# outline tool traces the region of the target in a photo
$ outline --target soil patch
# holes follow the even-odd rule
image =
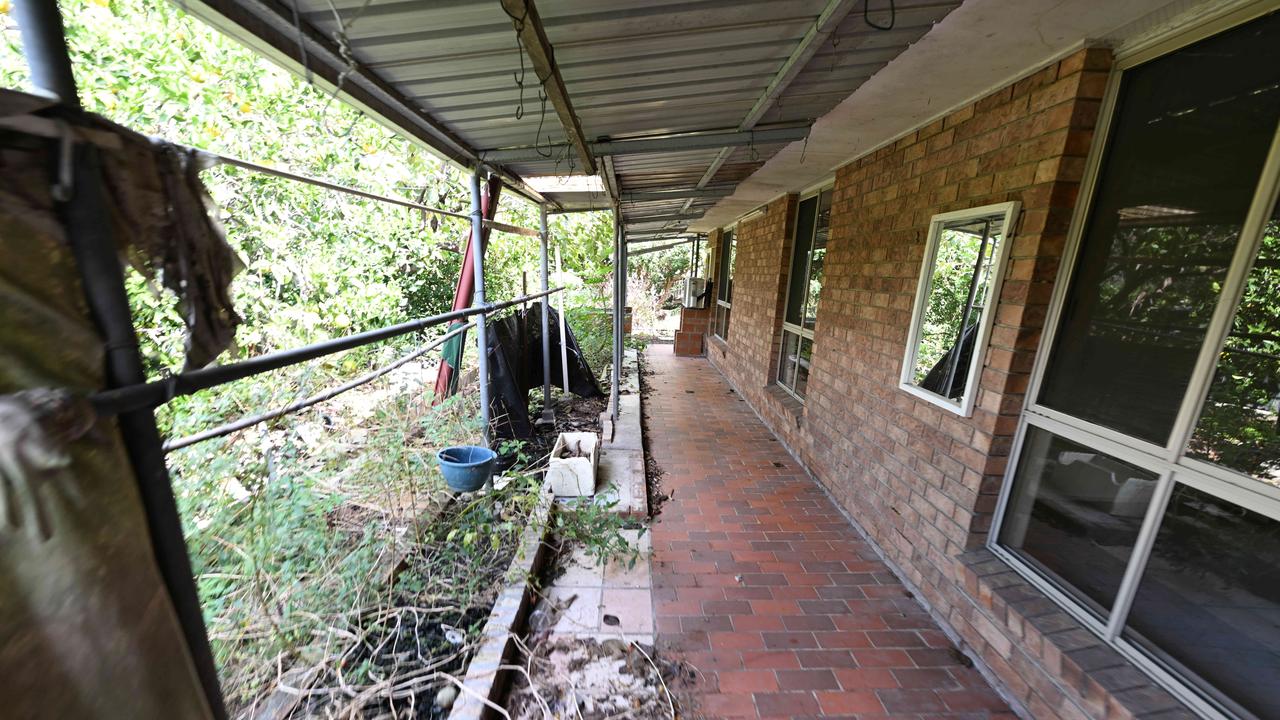
[[[512,720],[541,720],[546,717],[577,718],[584,720],[615,720],[620,717],[641,720],[673,720],[681,714],[677,688],[683,688],[695,675],[686,664],[658,657],[651,646],[615,639],[600,640],[553,637],[524,648],[520,661],[522,669],[507,701]]]
[[[642,441],[646,474],[646,488],[648,495],[649,516],[653,518],[660,514],[662,505],[671,497],[662,490],[663,470],[654,457],[650,447],[651,423],[649,412],[652,383],[650,379],[656,374],[646,363],[642,352],[639,357],[641,405]]]

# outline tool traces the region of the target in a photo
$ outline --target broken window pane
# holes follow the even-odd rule
[[[795,388],[796,393],[802,397],[805,395],[810,369],[813,341],[807,338],[801,338],[799,356],[797,362],[797,366]]]
[[[794,388],[799,335],[784,331],[781,355],[779,365],[778,382],[785,387]]]

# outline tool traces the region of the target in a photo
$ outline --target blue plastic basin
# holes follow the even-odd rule
[[[442,449],[437,454],[439,466],[449,488],[459,492],[471,492],[479,489],[491,478],[497,454],[488,448],[476,446],[455,446]]]

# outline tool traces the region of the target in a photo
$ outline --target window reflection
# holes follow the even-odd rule
[[[1225,466],[1280,488],[1280,327],[1277,320],[1280,315],[1280,204],[1277,205],[1265,229],[1259,254],[1247,279],[1242,298],[1236,309],[1229,335],[1219,356],[1215,375],[1188,449],[1188,455]]]
[[[726,231],[722,235],[718,252],[718,266],[716,294],[716,310],[713,330],[715,335],[727,340],[731,313],[732,290],[734,266],[736,258],[736,239],[733,231]]]
[[[1259,718],[1280,718],[1280,592],[1280,523],[1185,485],[1177,484],[1165,513],[1129,616],[1125,637],[1136,642],[1156,658],[1183,674],[1199,678],[1203,690],[1231,707],[1224,694]]]
[[[993,277],[994,266],[1003,232],[1003,214],[946,223],[938,230],[936,251],[920,325],[913,369],[913,384],[949,399],[958,400],[963,396],[970,380],[969,368]]]
[[[825,258],[829,237],[833,190],[824,190],[817,195],[805,198],[798,205],[794,241],[788,278],[786,308],[783,319],[782,347],[777,376],[778,384],[803,399],[806,390],[817,310],[823,282]]]
[[[828,190],[819,195],[816,227],[809,256],[809,265],[805,298],[803,320],[805,329],[811,330],[815,327],[818,302],[821,292],[825,258],[830,230],[832,191]]]
[[[998,541],[1044,573],[1061,581],[1060,586],[1102,616],[1109,614],[1158,478],[1155,474],[1033,426],[1028,426],[1014,485]]]
[[[1280,20],[1274,14],[1124,72],[1107,149],[1039,401],[1056,410],[1163,446],[1166,442],[1185,393],[1275,132],[1280,105],[1277,41]]]

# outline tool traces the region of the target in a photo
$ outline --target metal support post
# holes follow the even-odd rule
[[[62,20],[57,3],[53,0],[19,0],[14,8],[14,13],[17,18],[25,56],[31,72],[33,85],[44,93],[54,95],[67,107],[81,110],[81,106],[69,56],[66,49]]]
[[[623,269],[621,219],[619,211],[615,208],[613,215],[614,219],[614,259],[613,306],[613,366],[611,376],[611,403],[612,417],[616,422],[619,412],[620,379],[622,363],[623,331],[622,302]]]
[[[105,348],[105,380],[108,387],[120,387],[146,381],[105,193],[97,149],[87,143],[74,146],[70,194],[56,206],[78,267],[90,314]],[[205,698],[215,719],[227,717],[208,639],[180,519],[164,457],[160,434],[150,409],[121,413],[118,423],[121,439],[133,470],[146,516],[155,560],[181,626],[183,636]],[[36,87],[58,97],[64,105],[77,110],[81,107],[66,46],[61,16],[55,0],[19,0],[15,7],[26,57]]]
[[[541,319],[543,374],[543,400],[542,421],[549,423],[554,421],[554,412],[551,408],[551,367],[549,326],[550,296],[544,296],[542,300]],[[548,217],[546,204],[542,202],[539,206],[540,216],[541,240],[540,255],[542,291],[549,290],[549,240]],[[565,339],[561,337],[560,342],[564,343]]]
[[[481,172],[478,168],[473,174],[471,180],[471,207],[474,286],[472,307],[479,308],[485,305],[484,285],[484,273],[483,218],[481,206]],[[487,347],[487,319],[485,313],[477,313],[474,317],[478,353],[477,368],[481,409],[482,431],[486,447],[490,440],[490,404],[488,378],[489,371]]]

